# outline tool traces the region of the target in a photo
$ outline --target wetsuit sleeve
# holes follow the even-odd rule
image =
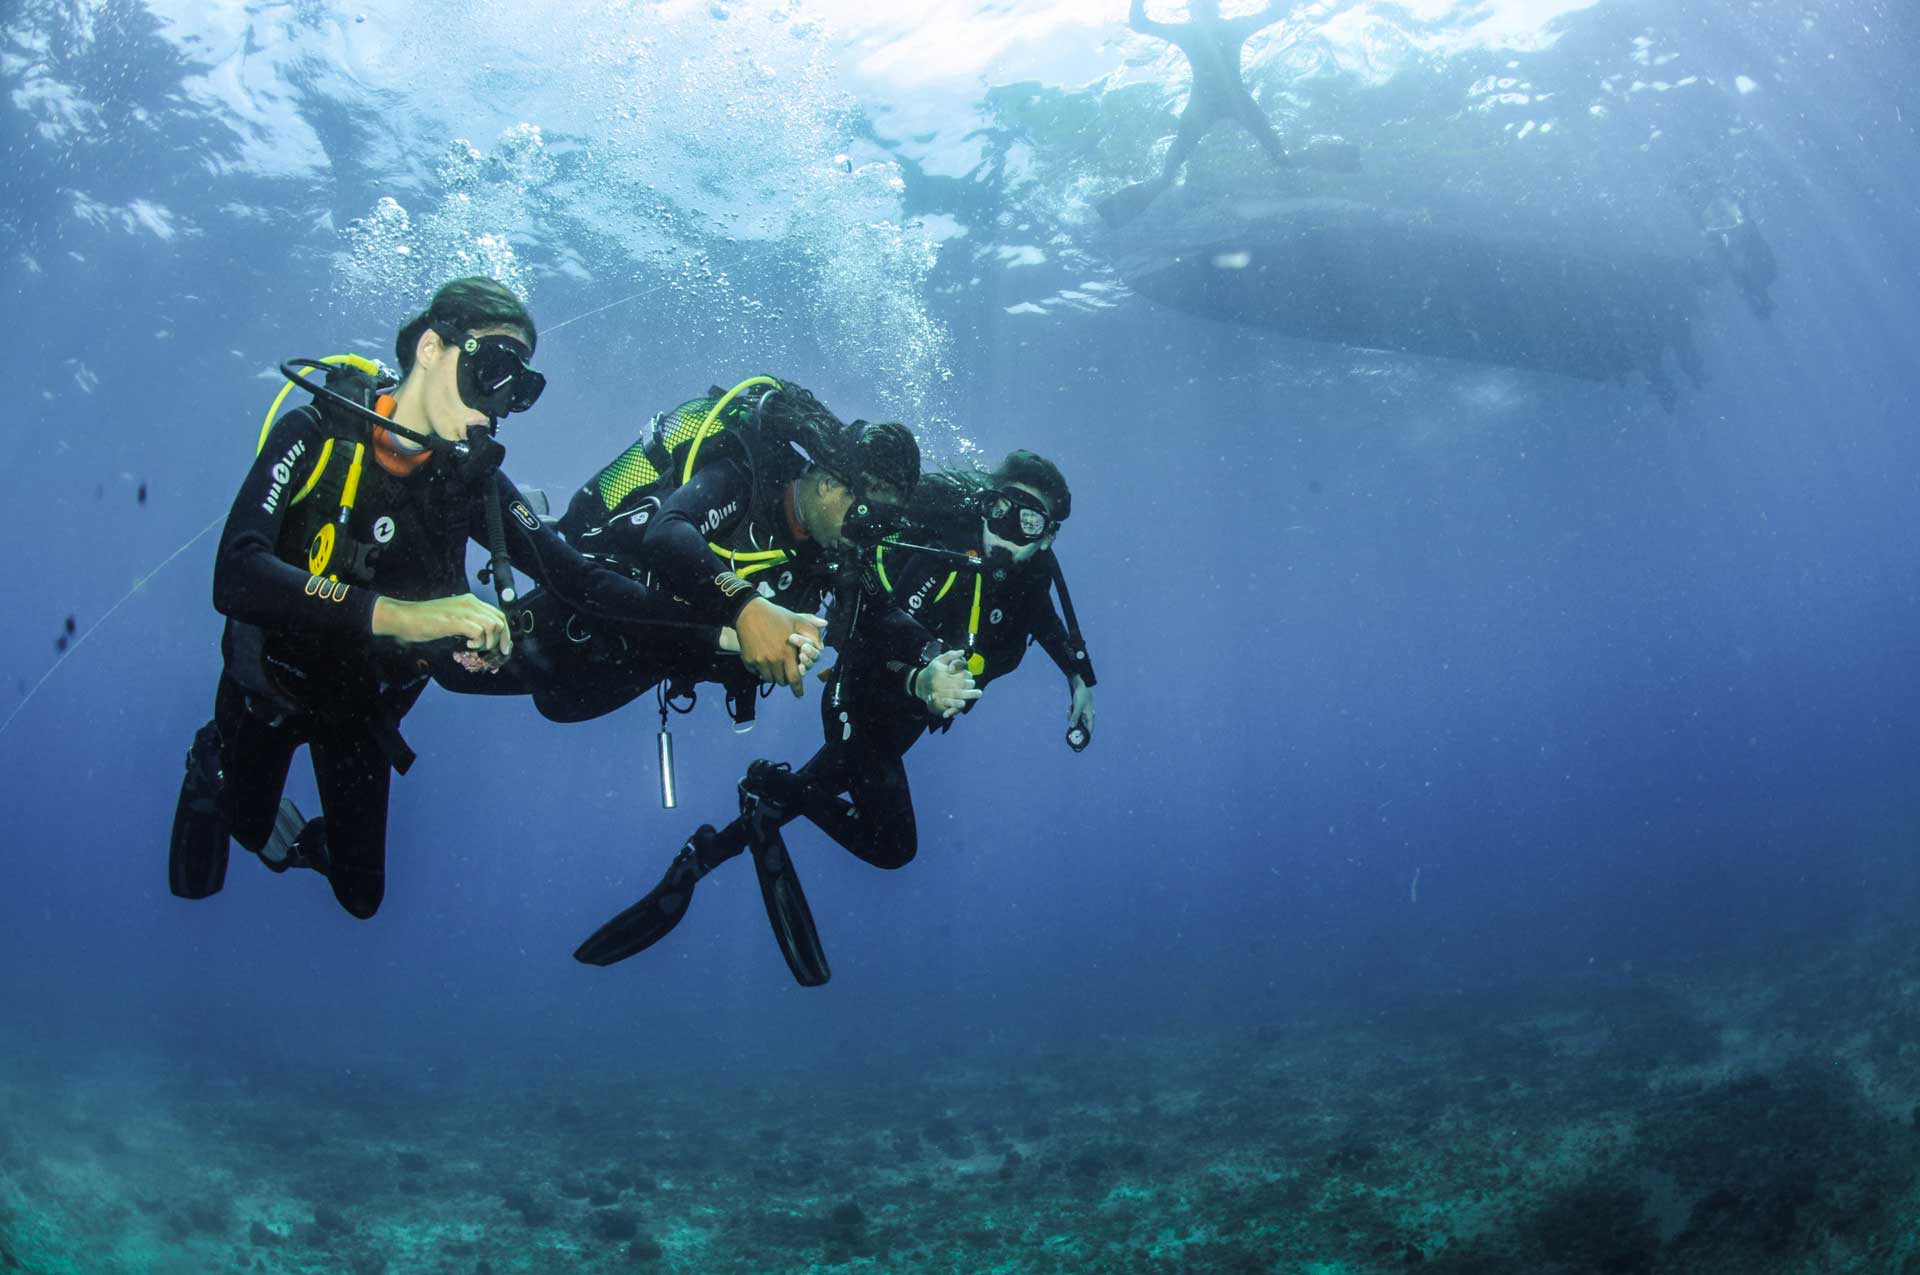
[[[875,601],[873,610],[863,617],[859,639],[878,661],[903,667],[917,664],[935,638],[927,628],[902,608]]]
[[[299,491],[312,476],[326,438],[317,413],[301,407],[277,420],[241,485],[229,513],[219,546],[213,580],[213,606],[236,621],[266,629],[329,632],[366,636],[371,633],[372,614],[378,595],[367,588],[324,579],[278,558],[276,550],[283,524]]]
[[[607,512],[594,483],[590,482],[574,493],[559,523],[559,529],[564,537],[571,541],[576,541],[590,529],[606,519]]]
[[[850,679],[862,701],[876,706],[895,704],[921,712],[925,705],[910,691],[907,674],[919,671],[931,654],[938,654],[935,638],[918,620],[883,597],[870,600],[861,618],[854,641],[841,649],[839,676]]]
[[[498,475],[507,553],[514,566],[532,576],[576,610],[607,621],[640,624],[665,622],[692,627],[700,623],[683,602],[642,584],[623,573],[586,558],[533,513],[517,489],[503,473]],[[477,494],[468,520],[473,540],[486,549],[486,488]]]
[[[927,659],[954,645],[930,629],[925,611],[953,566],[936,558],[908,551],[883,559],[883,591],[863,618],[860,648],[862,694],[883,703],[898,699],[922,710],[925,706],[910,692],[906,675],[921,668]],[[918,597],[921,601],[921,610],[909,609],[907,602]]]
[[[650,520],[636,528],[629,519],[612,521],[604,534],[618,537],[608,548],[643,566],[688,604],[696,618],[705,623],[732,625],[742,609],[757,596],[750,584],[721,564],[709,547],[709,540],[724,536],[749,514],[753,485],[751,469],[741,460],[730,456],[703,463],[696,473],[669,496]]]
[[[1028,630],[1031,641],[1040,646],[1068,679],[1079,676],[1091,687],[1096,684],[1090,660],[1083,647],[1077,647],[1071,640],[1067,629],[1055,608],[1050,594],[1043,579],[1034,589],[1029,613]]]
[[[1144,0],[1132,0],[1129,16],[1129,24],[1135,30],[1141,33],[1164,39],[1172,39],[1171,29],[1168,25],[1148,19],[1145,14]]]

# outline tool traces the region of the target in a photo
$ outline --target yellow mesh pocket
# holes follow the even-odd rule
[[[594,480],[606,511],[613,511],[631,492],[654,483],[661,475],[645,453],[645,440],[638,440],[623,453],[600,471]]]
[[[703,398],[690,401],[676,408],[662,420],[660,428],[660,440],[670,455],[677,453],[692,441],[716,400],[711,398]]]
[[[660,417],[656,434],[638,439],[618,457],[599,472],[594,481],[604,508],[611,513],[633,492],[656,482],[663,475],[648,453],[651,449],[657,457],[661,448],[676,465],[683,459],[685,449],[694,439],[716,400],[709,396],[684,403]]]

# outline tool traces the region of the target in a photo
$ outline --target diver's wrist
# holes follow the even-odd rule
[[[404,614],[407,604],[402,600],[390,598],[384,595],[375,595],[369,610],[368,627],[370,635],[374,637],[397,637],[404,626]]]

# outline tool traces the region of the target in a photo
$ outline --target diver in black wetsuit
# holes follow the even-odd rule
[[[535,593],[528,602],[525,680],[541,713],[555,721],[586,720],[615,710],[664,680],[683,694],[700,680],[721,682],[736,722],[752,719],[756,689],[762,681],[799,689],[823,637],[818,613],[833,559],[855,540],[883,533],[911,495],[919,474],[919,450],[911,432],[898,423],[842,423],[801,386],[757,376],[727,392],[717,388],[654,419],[641,437],[573,496],[559,529],[584,553],[681,602],[691,622],[721,628],[725,655],[698,630],[685,637],[585,617],[559,597]]]
[[[1175,44],[1187,56],[1192,72],[1192,89],[1159,178],[1125,188],[1097,204],[1099,213],[1111,225],[1118,226],[1140,215],[1154,199],[1171,187],[1178,173],[1206,133],[1217,123],[1233,119],[1247,129],[1277,167],[1291,167],[1292,157],[1242,80],[1241,60],[1246,40],[1284,17],[1287,6],[1278,0],[1256,15],[1229,20],[1220,18],[1218,0],[1189,0],[1189,21],[1180,25],[1155,22],[1146,17],[1144,0],[1132,0],[1128,21],[1134,30]]]
[[[1739,201],[1732,194],[1716,194],[1700,215],[1701,228],[1720,266],[1739,289],[1755,318],[1768,319],[1774,309],[1769,290],[1778,277],[1778,263],[1773,249]]]
[[[343,908],[363,920],[376,912],[384,892],[389,768],[404,774],[414,758],[397,729],[436,667],[456,661],[476,677],[506,661],[514,646],[507,614],[468,592],[464,550],[469,537],[487,546],[502,603],[513,600],[512,569],[518,566],[593,614],[637,620],[662,614],[662,600],[625,576],[586,560],[535,518],[497,465],[505,450],[492,438],[496,419],[534,406],[545,379],[528,365],[536,338],[534,322],[516,296],[489,278],[449,282],[398,335],[395,350],[404,377],[393,384],[368,360],[292,361],[282,370],[315,393],[315,401],[275,420],[230,510],[214,571],[214,604],[227,618],[214,718],[196,733],[171,830],[169,877],[174,895],[204,898],[223,888],[231,836],[277,872],[304,866],[324,874]],[[324,815],[307,823],[281,798],[293,752],[304,743],[311,755]],[[304,380],[294,367],[326,369],[326,386]]]
[[[757,760],[741,783],[741,815],[721,831],[703,825],[680,851],[655,890],[591,935],[574,954],[584,963],[611,965],[653,945],[678,923],[699,880],[723,861],[751,848],[769,915],[791,971],[804,986],[825,983],[830,974],[779,830],[795,817],[808,817],[840,844],[875,867],[900,868],[915,857],[918,837],[903,755],[925,733],[949,729],[956,715],[970,711],[987,684],[1017,668],[1029,644],[1038,642],[1069,680],[1069,742],[1079,752],[1092,741],[1095,675],[1050,547],[1071,506],[1068,487],[1055,465],[1029,452],[1016,450],[986,479],[976,473],[940,473],[923,479],[910,514],[911,533],[931,541],[927,546],[883,546],[875,553],[870,584],[920,620],[932,642],[913,652],[904,630],[860,631],[840,645],[842,660],[825,675],[830,688],[822,703],[825,746],[797,771]],[[1060,588],[1069,619],[1064,624],[1049,599],[1049,585]]]

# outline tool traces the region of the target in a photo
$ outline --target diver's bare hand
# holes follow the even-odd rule
[[[735,621],[742,663],[760,680],[791,687],[801,682],[803,675],[800,660],[802,648],[791,640],[796,636],[806,638],[818,646],[819,630],[814,621],[764,599],[756,597],[740,612]]]
[[[503,659],[512,653],[511,629],[502,611],[470,594],[422,601],[409,601],[382,596],[375,601],[371,630],[374,636],[388,637],[407,644],[429,642],[447,638],[462,638],[468,650],[497,653]]]
[[[1077,674],[1071,679],[1072,695],[1069,710],[1069,729],[1083,729],[1090,736],[1093,732],[1095,716],[1093,689]]]
[[[976,688],[974,676],[968,668],[965,653],[958,650],[950,650],[940,655],[919,671],[914,680],[913,691],[934,715],[943,719],[952,718],[972,702],[982,697],[983,692]]]
[[[805,686],[805,676],[819,660],[823,652],[821,641],[826,622],[823,617],[812,617],[796,625],[796,631],[790,635],[788,642],[795,648],[800,677],[792,686],[795,698],[804,698]],[[813,632],[809,634],[807,625],[813,625]]]

